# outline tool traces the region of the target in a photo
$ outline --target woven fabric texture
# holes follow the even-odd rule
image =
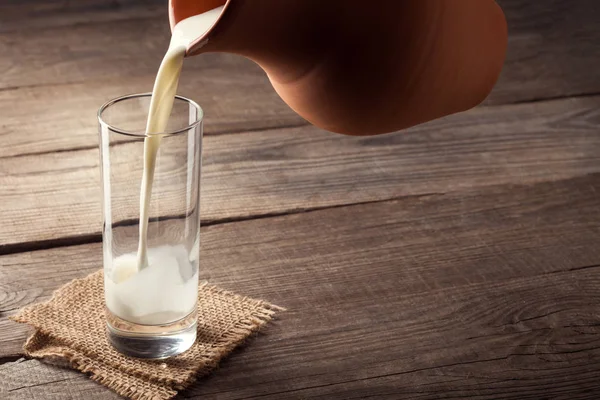
[[[170,399],[201,376],[215,368],[220,360],[271,320],[276,312],[283,309],[264,301],[243,297],[205,283],[200,285],[198,296],[198,306],[199,314],[197,340],[189,350],[182,354],[166,360],[145,360],[128,357],[116,351],[109,342],[106,335],[104,308],[103,275],[101,270],[85,278],[72,281],[56,291],[48,302],[31,305],[19,311],[12,319],[18,322],[30,324],[36,329],[23,348],[28,356],[50,360],[65,359],[75,368],[90,375],[92,379],[112,389],[121,395],[133,399]]]

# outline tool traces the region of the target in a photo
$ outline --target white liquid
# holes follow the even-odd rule
[[[179,246],[165,246],[148,249],[148,266],[139,272],[135,253],[125,254],[113,260],[111,277],[107,277],[105,281],[106,304],[113,314],[125,320],[139,324],[165,324],[176,321],[188,315],[195,307],[197,296],[198,272],[197,261],[190,261],[187,249],[182,245]]]
[[[204,34],[214,23],[223,10],[222,6],[202,14],[191,17],[181,21],[174,27],[169,47],[163,59],[158,71],[153,90],[146,130],[146,134],[159,134],[165,131],[174,101],[186,48],[193,41]],[[144,149],[144,166],[140,198],[140,219],[138,255],[138,268],[142,270],[147,264],[147,235],[149,208],[157,153],[159,149],[161,138],[160,134],[145,138]]]
[[[174,101],[186,49],[192,41],[205,34],[221,14],[223,7],[219,7],[205,13],[182,20],[174,27],[169,47],[159,68],[153,89],[146,129],[146,133],[151,135],[144,140],[144,164],[140,197],[140,210],[139,241],[137,254],[132,253],[123,255],[113,260],[109,275],[105,281],[105,289],[107,306],[114,314],[123,319],[140,324],[162,324],[171,322],[184,317],[192,311],[196,304],[198,276],[197,260],[190,261],[187,250],[182,246],[164,246],[153,249],[147,248],[147,238],[149,210],[157,156],[161,141],[161,133],[165,132]]]

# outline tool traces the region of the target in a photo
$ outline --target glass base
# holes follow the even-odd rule
[[[197,311],[192,312],[184,318],[169,324],[159,325],[142,325],[125,321],[106,310],[107,320],[107,332],[110,343],[120,352],[129,356],[147,359],[163,359],[180,354],[189,349],[196,340],[197,326]]]

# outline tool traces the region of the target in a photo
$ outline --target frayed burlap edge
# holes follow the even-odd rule
[[[32,325],[36,330],[27,340],[23,348],[26,355],[53,364],[65,360],[73,368],[88,375],[93,380],[111,389],[120,395],[136,400],[155,400],[170,399],[177,395],[177,391],[186,389],[199,378],[207,374],[217,367],[220,361],[234,349],[246,341],[272,320],[276,312],[284,311],[286,309],[263,301],[242,296],[218,287],[202,282],[198,290],[206,290],[216,294],[229,296],[252,305],[254,309],[249,316],[238,321],[228,328],[224,332],[209,351],[198,360],[201,367],[188,379],[178,382],[167,381],[150,376],[140,371],[133,371],[125,370],[108,365],[87,356],[77,349],[70,343],[64,341],[36,325]],[[8,318],[16,322],[30,324],[27,314],[39,304],[25,307],[17,314]],[[50,303],[62,288],[58,288],[52,295],[50,299],[42,304]],[[85,278],[71,280],[71,283]]]
[[[122,372],[86,356],[64,345],[59,344],[56,339],[44,338],[45,335],[36,331],[27,341],[24,347],[26,355],[33,358],[40,359],[45,363],[65,366],[65,360],[70,367],[86,374],[90,379],[103,385],[120,395],[135,400],[167,400],[176,396],[178,391],[173,388],[154,383],[135,376],[128,375],[125,381],[122,376]],[[38,340],[45,343],[42,348],[36,350],[33,342]]]

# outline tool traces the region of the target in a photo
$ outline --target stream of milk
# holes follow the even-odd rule
[[[191,42],[208,31],[222,12],[223,7],[219,7],[202,14],[190,17],[181,21],[174,27],[169,47],[159,68],[153,88],[146,129],[147,136],[144,141],[144,162],[140,198],[139,240],[137,253],[124,254],[112,260],[112,272],[105,283],[106,300],[108,308],[117,316],[131,322],[143,324],[162,324],[171,322],[184,317],[193,310],[197,296],[198,270],[196,256],[191,261],[187,250],[182,246],[165,246],[149,249],[147,243],[149,213],[156,162],[162,138],[161,134],[165,132],[175,97],[186,49]]]

